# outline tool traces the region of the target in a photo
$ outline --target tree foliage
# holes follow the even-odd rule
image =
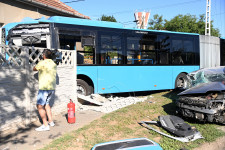
[[[153,16],[153,19],[151,19],[149,25],[150,25],[149,29],[159,30],[163,30],[164,28],[164,23],[163,16],[158,16],[160,15],[156,14]]]
[[[173,18],[170,20],[163,20],[162,16],[160,16],[156,14],[152,17],[155,19],[151,20],[150,21],[149,25],[150,25],[149,29],[162,30],[175,31],[179,32],[198,33],[204,35],[205,33],[205,15],[200,15],[198,19],[195,15],[178,15]],[[220,35],[219,31],[218,29],[213,27],[213,21],[211,21],[211,35],[219,37]]]
[[[113,22],[117,22],[117,21],[112,14],[112,16],[110,16],[102,15],[100,19],[97,20],[104,21]]]

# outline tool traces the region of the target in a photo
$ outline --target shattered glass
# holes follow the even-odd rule
[[[188,77],[188,88],[192,88],[193,87],[198,86],[203,83],[216,82],[221,82],[225,81],[225,68],[224,66],[220,66],[220,67],[207,68],[198,70],[193,72],[189,73],[187,77]]]

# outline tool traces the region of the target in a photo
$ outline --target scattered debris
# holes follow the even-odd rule
[[[183,142],[188,142],[203,138],[201,134],[196,129],[192,127],[188,124],[184,122],[184,120],[176,116],[171,115],[167,115],[165,116],[159,116],[159,121],[141,121],[139,124],[158,133],[160,134],[176,140]],[[179,137],[176,137],[172,136],[157,130],[150,126],[149,124],[153,124],[161,127],[173,134]]]
[[[81,110],[92,110],[99,111],[105,113],[109,113],[116,110],[138,102],[142,102],[146,100],[147,98],[128,97],[124,98],[125,97],[112,97],[106,98],[98,94],[93,94],[89,96],[86,96],[78,94],[78,98],[93,104],[95,105],[80,105],[79,108]]]
[[[121,150],[129,149],[136,150],[162,150],[158,143],[152,141],[146,138],[132,138],[134,139],[129,139],[114,141],[103,143],[97,144],[91,149],[94,150],[101,150],[105,149],[110,150],[116,150],[114,149]]]
[[[78,96],[78,98],[90,103],[101,106],[103,105],[104,101],[105,98],[99,95],[100,96],[96,96],[98,94],[94,94],[96,95],[94,96],[90,95],[92,96],[87,96],[79,94],[77,94]]]

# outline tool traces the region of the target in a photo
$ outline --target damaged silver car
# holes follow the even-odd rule
[[[184,91],[177,95],[179,96],[179,97],[177,101],[178,111],[182,116],[187,117],[194,118],[201,121],[205,121],[225,124],[225,66],[219,67],[202,69],[189,73],[187,77],[188,77],[188,88]]]

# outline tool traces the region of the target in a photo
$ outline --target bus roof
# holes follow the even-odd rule
[[[97,21],[86,19],[72,18],[68,17],[54,16],[47,19],[55,23],[59,23],[72,24],[80,25],[91,26],[103,27],[114,28],[123,28],[123,25],[120,23],[115,22],[101,21]]]
[[[48,19],[42,18],[36,20],[31,18],[25,18],[20,22],[14,23],[10,23],[4,26],[5,29],[6,27],[6,30],[9,30],[19,24],[32,24],[44,22],[53,23],[59,23],[76,25],[91,26],[99,27],[114,28],[121,29],[134,30],[138,30],[141,32],[145,32],[149,31],[156,32],[168,33],[181,34],[200,35],[196,33],[194,33],[178,32],[162,30],[155,30],[143,29],[129,28],[125,28],[123,25],[123,24],[115,22],[99,21],[97,21],[86,19],[75,18],[58,16],[54,16],[50,17]]]
[[[69,24],[84,25],[88,26],[105,27],[112,28],[125,29],[132,30],[136,30],[138,29],[129,28],[125,28],[123,25],[123,24],[115,22],[99,21],[90,20],[86,19],[72,18],[68,17],[52,16],[54,17],[50,17],[49,20],[55,23],[62,23]],[[185,34],[198,35],[200,34],[193,33],[177,32],[168,31],[162,30],[155,30],[143,29],[139,29],[137,30],[145,31],[162,32],[174,33],[181,34]]]
[[[9,23],[3,26],[4,30],[5,28],[6,35],[8,35],[9,30],[13,28],[17,25],[22,24],[36,24],[40,22],[52,22],[48,20],[43,17],[37,20],[35,19],[33,19],[29,17],[26,17],[20,22]]]

